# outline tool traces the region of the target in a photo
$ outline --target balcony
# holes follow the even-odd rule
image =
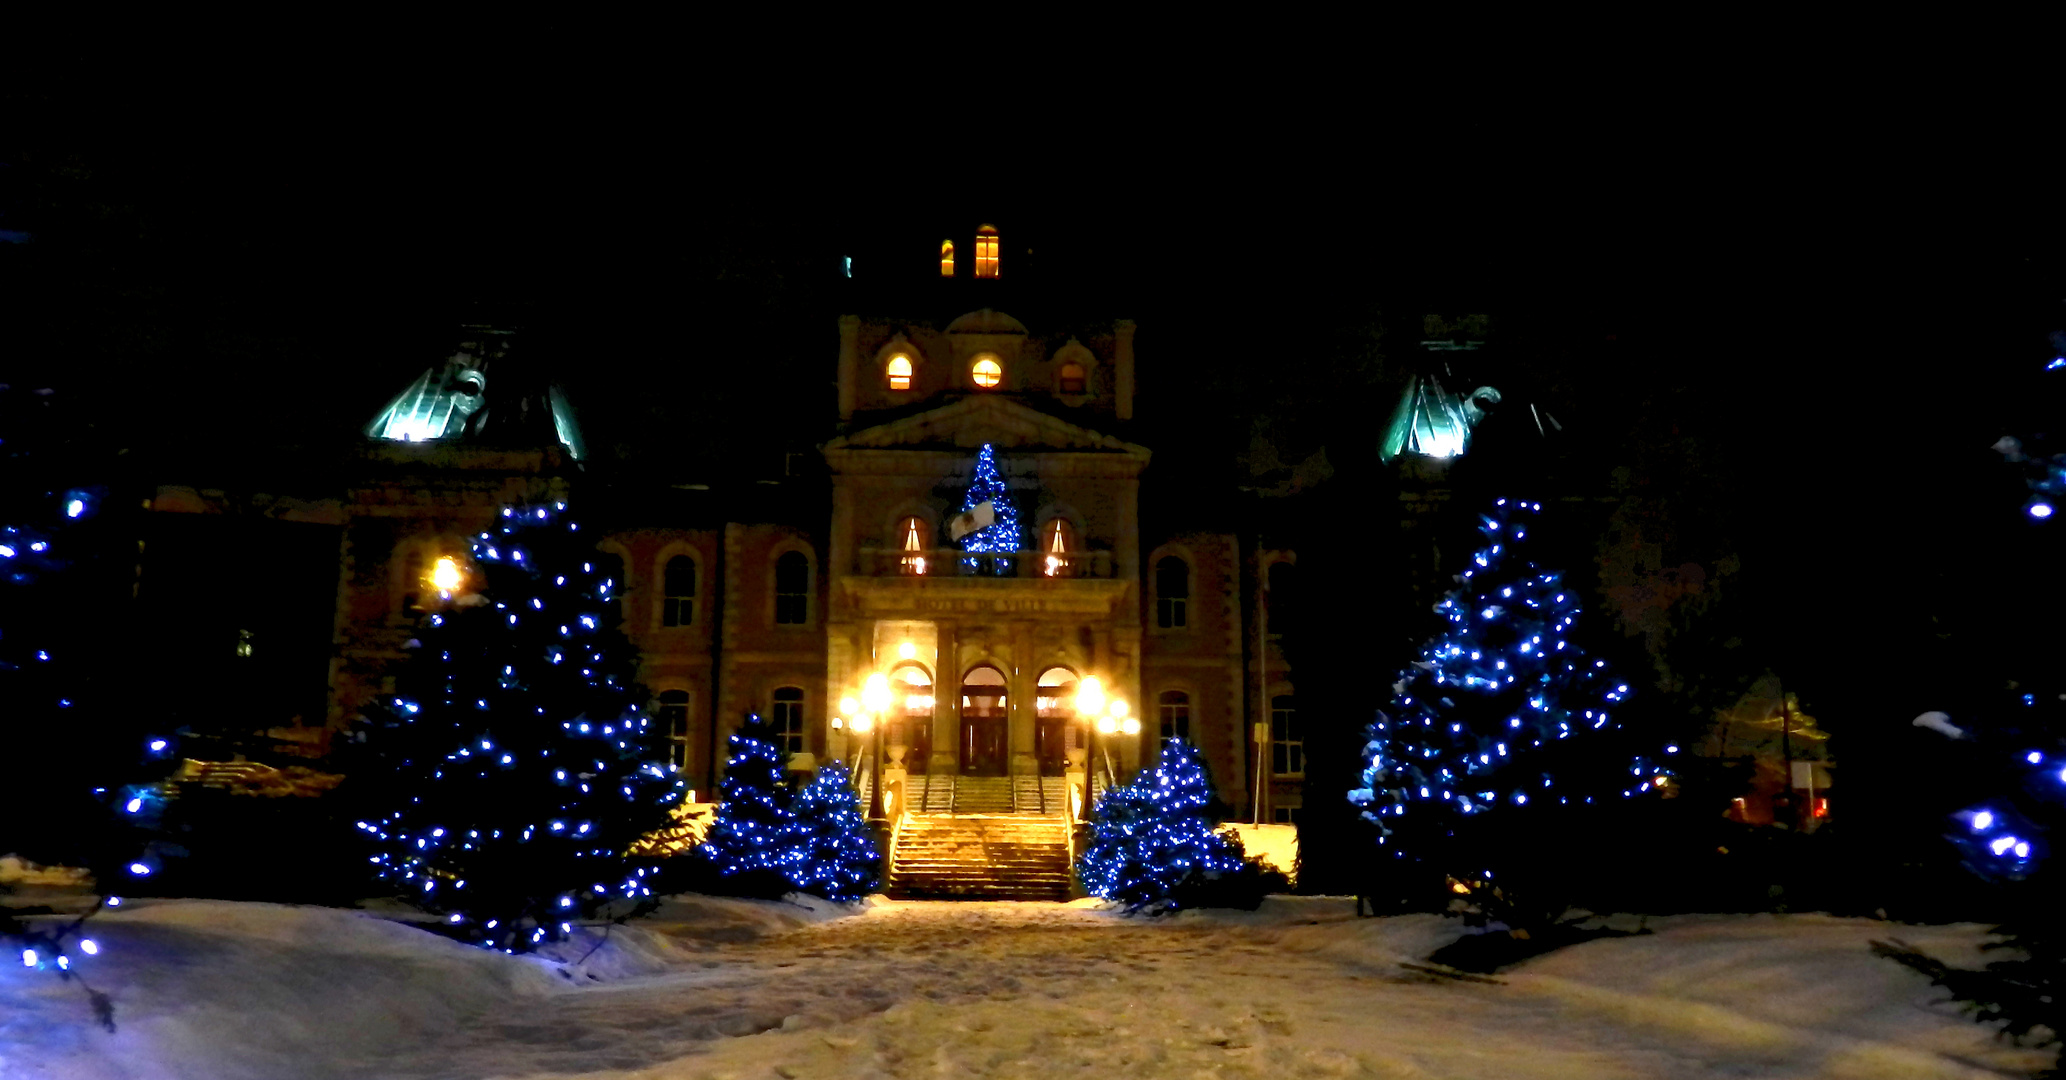
[[[862,548],[860,577],[1010,578],[1109,579],[1115,574],[1111,551],[1093,551],[1054,555],[1034,550],[990,555],[971,555],[955,548],[918,551],[887,548]]]

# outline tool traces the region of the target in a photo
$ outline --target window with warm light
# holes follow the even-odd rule
[[[942,240],[940,252],[940,270],[941,276],[950,278],[954,276],[955,262],[955,252],[953,242],[949,240]]]
[[[1272,775],[1295,777],[1304,775],[1303,735],[1297,717],[1294,698],[1288,694],[1272,697],[1270,715]]]
[[[658,720],[669,741],[670,746],[669,757],[671,763],[686,771],[688,764],[690,709],[690,696],[687,690],[664,690],[659,696]]]
[[[908,391],[912,388],[913,368],[911,360],[906,356],[900,354],[891,357],[886,366],[887,386],[892,391]]]
[[[1002,369],[997,357],[991,354],[981,354],[974,362],[971,369],[971,377],[976,386],[983,389],[993,389],[1002,383]]]
[[[1160,725],[1160,744],[1165,747],[1173,740],[1190,741],[1190,720],[1188,695],[1182,691],[1164,691],[1159,695],[1158,706]]]
[[[808,622],[810,591],[810,569],[808,559],[800,552],[792,551],[784,554],[776,561],[774,572],[774,622],[779,625],[803,625]]]
[[[687,556],[674,556],[666,562],[662,576],[663,581],[662,622],[663,627],[679,627],[692,625],[694,621],[697,580],[697,567],[694,559]]]
[[[1189,569],[1182,559],[1169,555],[1156,563],[1155,576],[1157,615],[1157,627],[1165,629],[1182,628],[1186,626],[1189,591]]]
[[[773,693],[770,715],[770,740],[779,751],[788,755],[802,753],[805,748],[804,723],[804,692],[800,687],[778,687]]]
[[[916,515],[905,517],[898,522],[897,531],[901,552],[899,567],[901,573],[907,575],[923,575],[927,573],[929,563],[927,553],[930,547],[930,529],[924,519]]]
[[[999,274],[999,239],[997,231],[993,226],[985,224],[979,228],[976,238],[975,274],[976,278],[997,278]]]
[[[1044,576],[1054,577],[1073,576],[1076,556],[1079,546],[1074,527],[1067,519],[1056,517],[1043,528]]]
[[[1086,390],[1086,372],[1082,364],[1070,360],[1061,366],[1058,376],[1058,392],[1065,394],[1084,394]]]

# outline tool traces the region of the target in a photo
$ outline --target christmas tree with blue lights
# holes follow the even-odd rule
[[[1459,585],[1435,607],[1447,625],[1394,682],[1392,705],[1369,726],[1362,786],[1348,795],[1375,829],[1382,874],[1424,902],[1441,895],[1466,894],[1480,911],[1513,927],[1553,923],[1572,899],[1574,851],[1609,815],[1592,811],[1660,798],[1670,775],[1662,761],[1679,750],[1668,742],[1656,746],[1623,719],[1631,688],[1582,647],[1577,632],[1581,608],[1561,573],[1541,568],[1522,554],[1539,519],[1541,504],[1501,499],[1479,522],[1484,544],[1458,579]]]
[[[850,776],[844,765],[834,760],[820,767],[815,777],[797,793],[793,802],[790,846],[795,850],[791,879],[799,890],[839,902],[856,901],[874,892],[880,885],[881,854],[866,820]]]
[[[1017,514],[1007,486],[998,469],[993,446],[987,443],[981,447],[975,466],[973,479],[958,512],[968,514],[987,502],[991,507],[993,522],[961,537],[961,549],[971,556],[988,555],[993,558],[964,558],[964,566],[981,573],[1007,575],[1014,573],[1015,561],[1011,556],[1022,548],[1024,539]]]
[[[666,762],[665,737],[646,709],[648,694],[636,681],[637,653],[618,628],[619,583],[604,576],[591,539],[560,503],[506,508],[496,528],[473,539],[470,557],[444,566],[437,602],[423,619],[369,746],[386,775],[353,776],[385,795],[384,811],[357,823],[378,843],[373,866],[382,879],[418,906],[441,915],[444,933],[486,947],[519,953],[567,936],[575,920],[632,909],[650,900],[649,868],[625,855],[635,840],[664,825],[687,785]]]
[[[1199,753],[1179,739],[1165,745],[1157,765],[1127,784],[1104,792],[1093,813],[1090,841],[1076,862],[1076,872],[1087,894],[1125,905],[1128,911],[1172,911],[1183,905],[1182,897],[1208,879],[1243,870],[1241,848],[1216,832],[1208,814],[1213,792]]]
[[[717,813],[700,849],[723,880],[723,887],[734,894],[775,898],[792,890],[800,873],[803,847],[797,843],[796,820],[791,811],[792,796],[784,777],[785,756],[769,737],[764,719],[755,713],[729,740],[729,750]]]

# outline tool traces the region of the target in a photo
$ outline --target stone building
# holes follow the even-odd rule
[[[1085,784],[1125,778],[1154,760],[1165,738],[1185,738],[1202,749],[1223,799],[1240,815],[1290,821],[1299,804],[1304,749],[1290,669],[1268,624],[1270,589],[1284,589],[1295,555],[1263,548],[1240,531],[1143,532],[1142,489],[1154,454],[1136,442],[1136,325],[1127,319],[1054,318],[1045,307],[1007,314],[1009,261],[986,226],[959,267],[944,244],[938,278],[904,283],[925,298],[904,311],[969,302],[959,315],[889,317],[864,311],[836,317],[836,399],[811,460],[789,463],[795,481],[724,490],[626,491],[591,462],[570,408],[549,380],[523,367],[521,341],[494,327],[472,327],[456,354],[417,379],[368,425],[340,490],[298,505],[339,531],[339,564],[327,730],[343,731],[390,683],[440,558],[464,559],[469,543],[509,502],[565,497],[599,523],[599,553],[620,570],[623,628],[643,655],[642,676],[672,734],[674,761],[706,792],[716,785],[725,738],[749,713],[764,716],[800,771],[833,757],[858,763],[884,813],[941,805],[947,778],[1003,784],[1014,807],[1080,813]],[[984,454],[995,464],[1009,509],[989,502],[991,519],[1016,518],[1018,538],[977,558],[957,544],[956,528]],[[1093,717],[1078,708],[1092,678],[1106,702]],[[184,508],[170,489],[161,509]]]

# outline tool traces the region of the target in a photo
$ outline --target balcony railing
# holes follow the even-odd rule
[[[952,548],[918,551],[884,548],[861,549],[861,573],[865,576],[1069,578],[1110,578],[1113,574],[1111,551],[1092,551],[1055,555],[1033,550],[977,556]]]

